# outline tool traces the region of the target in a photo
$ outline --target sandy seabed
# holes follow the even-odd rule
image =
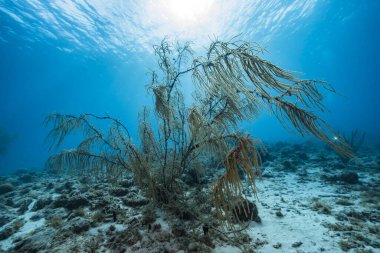
[[[153,208],[130,177],[116,185],[103,182],[92,183],[85,178],[59,177],[29,170],[20,170],[9,176],[0,177],[0,252],[216,252],[235,253],[244,251],[249,252],[275,253],[286,252],[380,252],[380,147],[363,147],[355,158],[345,162],[330,150],[324,147],[310,144],[297,144],[277,143],[267,145],[268,153],[264,158],[263,179],[257,182],[257,198],[248,192],[249,199],[256,204],[261,220],[261,224],[253,221],[242,224],[245,229],[234,236],[221,226],[214,225],[205,233],[205,223],[217,224],[212,204],[207,201],[211,183],[223,171],[206,171],[202,184],[188,184],[186,194],[197,208],[196,213],[202,213],[204,218],[194,217],[191,209],[180,211],[168,208]]]

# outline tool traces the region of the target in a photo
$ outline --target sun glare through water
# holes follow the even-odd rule
[[[319,1],[311,0],[279,1],[273,0],[237,1],[233,0],[138,0],[134,1],[116,0],[105,1],[101,0],[86,1],[82,0],[73,1],[67,0],[57,1],[35,0],[24,0],[22,1],[6,1],[4,5],[0,4],[0,15],[2,14],[10,20],[14,20],[20,27],[24,27],[28,33],[23,36],[29,40],[40,41],[50,41],[61,40],[59,48],[66,52],[71,52],[84,49],[93,52],[112,52],[126,58],[129,52],[144,51],[152,52],[152,45],[157,44],[162,38],[167,37],[179,42],[192,41],[199,49],[203,49],[210,42],[210,38],[229,39],[234,35],[242,34],[246,37],[254,38],[259,42],[267,42],[284,31],[295,31],[301,28],[304,20],[314,12]],[[7,29],[0,33],[0,41],[6,40],[5,36]],[[17,30],[10,30],[8,34],[16,34]],[[28,13],[23,9],[29,8]]]
[[[166,0],[168,1],[163,1],[163,5],[168,13],[168,19],[172,19],[177,22],[178,25],[185,26],[195,25],[205,19],[213,4],[214,0]]]

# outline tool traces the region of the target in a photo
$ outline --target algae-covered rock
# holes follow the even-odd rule
[[[89,230],[91,226],[91,222],[89,220],[82,217],[76,217],[71,220],[61,228],[64,231],[69,231],[73,233],[78,234],[85,232]]]
[[[61,195],[60,197],[56,199],[53,203],[53,207],[56,208],[63,207],[69,209],[67,210],[72,210],[89,205],[89,201],[83,196],[79,196],[81,195],[70,197],[70,198],[65,195]]]
[[[127,247],[129,246],[129,247],[134,245],[138,242],[142,240],[143,238],[139,230],[134,228],[126,230],[123,231],[117,232],[114,234],[110,240],[108,247],[115,251],[112,252],[125,252]]]
[[[357,173],[353,172],[348,172],[350,173],[345,173],[341,175],[338,177],[338,181],[341,181],[348,184],[355,184],[359,183],[359,177]]]
[[[3,240],[8,238],[18,231],[24,224],[24,220],[22,219],[20,219],[13,222],[7,226],[0,230],[0,240]]]
[[[359,177],[357,173],[353,172],[347,172],[349,173],[345,173],[338,175],[330,176],[326,175],[322,175],[321,178],[322,179],[331,182],[338,182],[348,184],[355,184],[359,183]]]
[[[49,205],[52,201],[52,199],[50,198],[39,198],[34,205],[32,209],[32,211],[35,211],[43,209],[45,206]]]
[[[213,251],[210,248],[205,245],[202,244],[197,242],[191,242],[190,244],[189,242],[188,248],[188,252],[199,252],[210,253]]]
[[[54,234],[54,233],[53,229],[44,227],[46,228],[40,228],[35,231],[27,236],[21,239],[21,238],[16,241],[15,240],[15,245],[13,249],[13,252],[25,252],[29,253],[48,252],[56,252],[48,249],[52,246],[53,242],[54,244],[53,240],[48,240],[49,236]]]
[[[250,221],[252,220],[261,223],[261,219],[259,216],[257,207],[254,203],[247,200],[240,200],[234,207],[233,213],[233,217],[236,222]]]
[[[5,194],[14,190],[14,186],[12,184],[8,183],[3,183],[5,184],[0,184],[0,195],[1,195]]]
[[[70,210],[72,210],[76,209],[80,207],[86,206],[90,203],[89,202],[84,196],[74,196],[69,199],[65,207]]]
[[[47,225],[54,228],[60,228],[63,224],[64,221],[62,217],[60,216],[52,216],[45,220],[46,225]]]
[[[12,220],[13,218],[13,217],[2,212],[0,214],[0,227],[4,226],[6,224]]]
[[[172,234],[178,237],[182,237],[187,235],[187,233],[186,228],[182,225],[184,224],[174,224],[172,227]]]
[[[118,188],[114,188],[110,190],[110,194],[113,196],[119,197],[127,195],[129,191],[128,189],[121,187],[116,187]]]
[[[124,200],[123,198],[123,203],[126,205],[130,207],[137,207],[141,206],[146,205],[149,203],[149,200],[145,198],[140,195],[132,194],[128,194],[128,195]]]

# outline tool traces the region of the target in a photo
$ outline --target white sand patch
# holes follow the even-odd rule
[[[334,238],[330,232],[321,223],[333,223],[336,221],[334,217],[329,215],[321,214],[315,211],[311,210],[312,203],[312,199],[336,194],[334,187],[324,185],[320,182],[311,182],[303,183],[297,175],[284,173],[283,175],[277,174],[275,178],[270,178],[258,183],[260,202],[256,201],[259,209],[259,214],[262,220],[262,224],[251,223],[248,232],[253,239],[258,239],[269,242],[257,251],[265,253],[277,252],[319,252],[323,251],[328,252],[343,252],[338,245],[339,238]],[[279,210],[284,216],[279,218],[276,214]],[[277,248],[273,247],[274,245],[281,246]],[[295,247],[297,243],[302,245]]]
[[[30,233],[31,233],[37,229],[37,228],[41,227],[45,224],[45,220],[46,219],[42,218],[36,221],[32,221],[30,218],[34,216],[37,213],[35,212],[30,211],[36,202],[38,200],[34,200],[29,204],[28,209],[28,211],[24,214],[18,217],[18,219],[23,219],[25,223],[24,224],[19,230],[19,231],[15,233],[7,239],[0,241],[0,249],[3,250],[8,250],[13,247],[14,247],[13,240],[19,237],[23,237]]]
[[[161,230],[164,231],[170,232],[170,227],[168,223],[165,218],[166,216],[164,212],[160,209],[159,208],[156,212],[157,217],[156,219],[156,223],[159,223],[161,226]]]
[[[268,242],[255,252],[268,253],[309,252],[343,252],[338,245],[340,238],[334,236],[322,223],[335,223],[336,219],[330,215],[322,214],[312,210],[313,198],[318,198],[324,203],[334,207],[338,211],[341,207],[330,201],[335,197],[339,196],[354,200],[356,197],[354,192],[351,194],[338,194],[335,187],[331,185],[327,185],[320,181],[302,181],[299,175],[286,173],[275,173],[275,177],[271,178],[266,178],[262,181],[257,182],[259,201],[253,197],[249,198],[257,204],[262,223],[258,224],[254,222],[251,223],[247,231],[253,241]],[[214,253],[234,252],[242,252],[237,247],[227,246],[219,246],[214,249]],[[320,175],[320,168],[308,170],[308,178],[314,173]],[[276,214],[279,210],[284,216],[279,218]]]
[[[218,253],[240,253],[242,252],[239,248],[231,246],[227,245],[229,246],[219,246],[215,247],[215,250],[214,248],[213,252]]]
[[[90,230],[88,232],[89,235],[95,236],[101,234],[101,231],[105,231],[109,230],[110,226],[114,225],[113,226],[115,227],[115,231],[122,231],[126,229],[127,227],[127,226],[122,224],[108,223],[104,223],[100,225],[99,226],[90,228]]]
[[[61,194],[56,193],[52,193],[52,195],[51,193],[52,201],[56,200],[57,198],[61,196]]]

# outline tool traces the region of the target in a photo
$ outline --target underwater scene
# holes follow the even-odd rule
[[[53,253],[79,252],[220,253],[304,253],[331,252],[380,253],[380,1],[372,0],[124,0],[0,0],[0,252]]]

